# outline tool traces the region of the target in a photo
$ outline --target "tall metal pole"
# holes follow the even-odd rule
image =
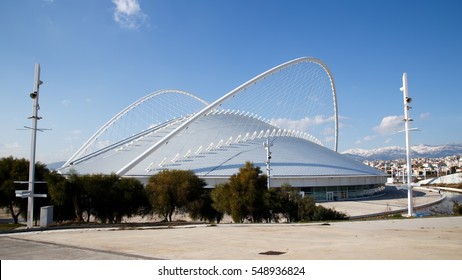
[[[408,215],[411,216],[413,215],[413,201],[412,178],[412,165],[411,158],[410,141],[409,130],[410,132],[409,122],[413,120],[409,117],[409,110],[412,108],[408,105],[412,100],[408,95],[407,75],[408,74],[404,73],[402,78],[403,82],[403,86],[400,90],[403,92],[404,106],[404,120],[405,124],[406,144],[406,150],[407,172],[407,178],[408,200]]]
[[[271,154],[270,147],[273,145],[272,142],[271,143],[268,137],[265,143],[264,141],[264,146],[266,150],[267,154],[266,166],[267,174],[267,188],[270,189],[270,185],[271,181],[270,182],[271,170],[270,162],[271,158]]]
[[[35,165],[36,145],[37,123],[40,117],[38,117],[39,103],[38,104],[39,96],[39,86],[43,83],[40,80],[40,65],[35,63],[35,65],[34,91],[29,95],[33,100],[32,115],[33,116],[29,118],[32,119],[31,144],[31,149],[29,171],[28,189],[29,193],[28,199],[27,222],[27,228],[33,228],[34,212],[34,197],[35,175]]]

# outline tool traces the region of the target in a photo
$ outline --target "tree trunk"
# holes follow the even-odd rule
[[[13,204],[10,203],[9,206],[10,213],[12,218],[14,222],[14,224],[18,224],[19,223],[18,218],[19,220],[19,216],[21,212],[20,211],[16,214],[14,213],[14,209]]]
[[[84,222],[83,215],[82,217],[82,212],[79,206],[78,201],[76,196],[74,196],[72,200],[73,200],[74,209],[76,217],[77,219],[78,217],[79,222]]]

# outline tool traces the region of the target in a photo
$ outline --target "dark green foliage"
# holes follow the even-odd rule
[[[203,187],[206,185],[204,181],[196,176],[192,171],[180,170],[165,170],[150,177],[146,189],[147,195],[154,212],[167,221],[172,221],[172,217],[175,212],[186,212],[191,205],[193,203],[200,198],[203,192]]]
[[[261,222],[265,220],[269,220],[270,215],[272,221],[278,222],[282,216],[288,222],[299,222],[329,220],[339,220],[347,218],[345,214],[321,206],[317,206],[313,198],[308,196],[302,196],[297,188],[294,188],[289,185],[284,185],[279,188],[272,188],[268,191],[266,187],[266,176],[261,174],[260,169],[247,161],[245,166],[241,168],[239,173],[232,176],[229,183],[219,185],[212,191],[211,195],[213,202],[212,206],[219,211],[231,215],[234,222],[241,222],[248,220],[254,222]]]
[[[138,180],[131,178],[121,178],[115,174],[107,175],[98,174],[81,176],[72,172],[67,180],[57,174],[52,174],[49,181],[51,198],[57,209],[56,221],[72,220],[76,220],[80,222],[89,222],[91,216],[104,223],[120,223],[123,217],[129,217],[139,214],[144,214],[149,205],[143,185]]]
[[[116,208],[114,215],[116,222],[120,222],[123,216],[129,218],[135,215],[140,215],[142,216],[146,214],[150,211],[150,204],[143,185],[141,182],[134,178],[121,178],[114,186],[114,195],[115,193],[114,202]]]
[[[261,222],[264,220],[269,218],[269,210],[268,205],[269,197],[266,184],[266,175],[261,175],[261,171],[259,167],[255,167],[252,163],[248,162],[244,166],[239,169],[239,173],[232,175],[229,182],[218,186],[212,191],[213,206],[219,211],[230,214],[234,222],[244,222],[246,219],[255,222]]]
[[[230,194],[229,195],[230,189],[228,184],[219,184],[211,191],[210,196],[212,200],[212,204],[211,206],[219,212],[222,213],[230,214],[230,198],[229,200]]]
[[[322,206],[317,206],[313,198],[309,196],[302,196],[298,190],[288,185],[284,185],[279,188],[274,188],[270,190],[271,203],[273,215],[273,219],[277,221],[279,215],[285,218],[287,222],[304,222],[311,221],[334,220],[342,220],[347,218],[345,214],[335,211],[335,210],[326,208]]]
[[[453,214],[456,215],[462,215],[462,204],[454,200],[453,201]]]
[[[191,202],[188,207],[189,216],[194,220],[198,220],[211,222],[215,222],[219,223],[222,219],[224,214],[212,207],[213,199],[212,201],[211,193],[210,189],[205,189],[197,200]]]
[[[348,219],[347,215],[345,213],[339,212],[334,209],[324,207],[320,205],[316,206],[316,210],[315,214],[312,219],[312,221],[317,221],[336,220],[344,220]]]
[[[270,196],[270,205],[273,215],[273,220],[277,222],[279,219],[279,215],[286,219],[286,222],[294,222],[298,220],[298,205],[301,198],[299,191],[287,184],[286,184],[278,188],[272,188],[269,190]]]
[[[27,208],[27,198],[17,198],[15,192],[17,190],[28,190],[28,184],[22,184],[14,183],[14,181],[23,181],[27,182],[29,178],[29,162],[25,159],[17,159],[12,157],[0,158],[0,207],[6,208],[10,213],[15,223],[18,223],[18,219],[21,214],[24,218],[26,216]],[[48,198],[34,198],[34,220],[38,219],[40,215],[40,207],[50,204]],[[43,181],[46,175],[49,171],[42,163],[36,163],[35,168],[35,181]],[[39,194],[47,194],[47,185],[36,183],[34,187],[34,193]]]
[[[54,171],[48,174],[46,180],[48,184],[48,190],[51,202],[54,206],[53,212],[54,218],[53,216],[54,221],[59,222],[67,221],[71,220],[75,220],[77,216],[75,210],[73,200],[73,195],[71,191],[71,186],[70,181],[60,174]]]
[[[93,175],[79,175],[75,173],[69,174],[67,178],[55,172],[51,172],[41,163],[36,164],[36,181],[47,181],[47,184],[35,184],[35,193],[48,193],[48,198],[36,198],[34,205],[35,220],[39,218],[41,206],[54,204],[54,220],[59,222],[70,221],[89,222],[91,216],[104,223],[119,223],[124,218],[153,212],[171,222],[173,213],[178,212],[187,212],[192,219],[220,222],[226,212],[236,222],[253,221],[251,222],[277,221],[282,217],[288,222],[345,219],[345,214],[316,205],[313,199],[307,196],[303,198],[298,190],[287,185],[267,191],[266,178],[259,168],[248,162],[238,170],[240,172],[231,176],[228,183],[218,185],[212,190],[204,188],[205,182],[191,171],[177,170],[165,170],[151,177],[146,188],[136,179],[120,177],[114,174],[108,175],[97,174]],[[27,189],[27,184],[15,184],[14,181],[27,181],[29,164],[26,159],[0,158],[0,206],[8,209],[17,224],[19,215],[26,215],[27,199],[15,197],[15,190]]]

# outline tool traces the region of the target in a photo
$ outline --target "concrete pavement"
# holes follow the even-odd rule
[[[202,259],[223,260],[227,259],[248,260],[267,260],[271,259],[294,260],[367,260],[371,259],[388,260],[424,259],[435,260],[462,260],[462,243],[460,239],[462,232],[462,216],[439,218],[418,218],[394,220],[357,221],[305,224],[226,224],[214,226],[206,225],[165,228],[141,228],[129,230],[108,229],[51,230],[51,231],[4,234],[0,235],[0,256],[1,260],[14,259],[121,259],[170,259],[185,260]]]

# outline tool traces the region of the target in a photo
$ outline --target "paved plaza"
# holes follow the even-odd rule
[[[434,260],[462,260],[462,243],[460,239],[462,232],[462,217],[446,217],[444,218],[420,218],[397,220],[355,221],[330,223],[298,224],[226,224],[214,226],[205,225],[165,228],[140,228],[128,230],[103,229],[55,230],[50,231],[7,234],[0,235],[0,259],[105,259],[109,260],[120,259],[172,259],[183,260],[206,259],[222,260],[226,259],[255,260],[275,259],[338,260],[365,260],[369,259],[392,260],[421,259]]]

